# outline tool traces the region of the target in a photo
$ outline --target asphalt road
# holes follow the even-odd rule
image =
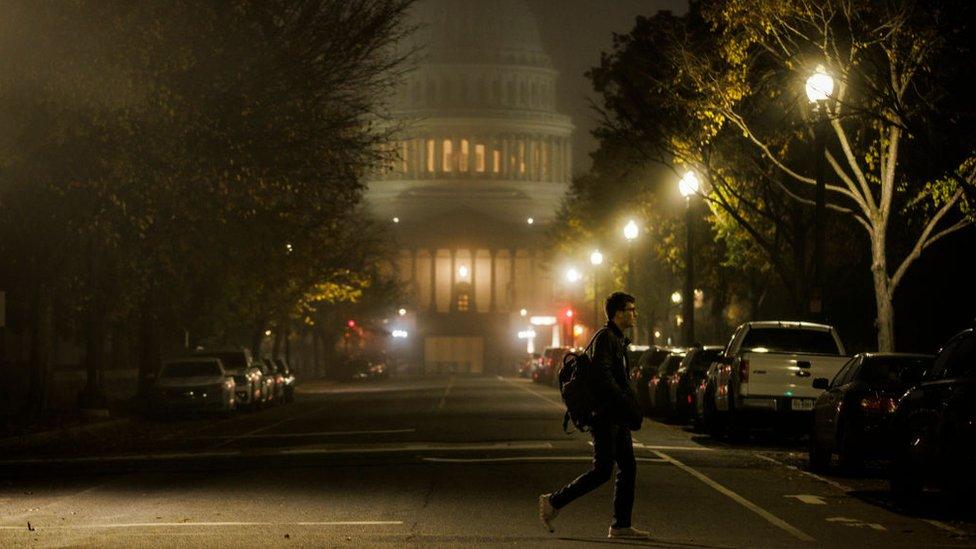
[[[574,478],[590,466],[588,436],[561,432],[562,407],[556,390],[511,378],[457,376],[390,380],[357,384],[306,383],[293,404],[229,418],[123,422],[109,430],[29,447],[6,447],[0,457],[0,547],[269,546],[527,546],[604,547],[608,544],[666,547],[920,547],[976,545],[976,528],[970,512],[936,494],[908,510],[889,501],[881,477],[854,479],[816,476],[805,471],[799,444],[760,440],[730,447],[680,427],[650,421],[634,435],[639,463],[634,525],[651,530],[653,539],[645,543],[606,540],[610,511],[611,483],[566,507],[556,521],[556,534],[545,532],[536,515],[537,497]]]

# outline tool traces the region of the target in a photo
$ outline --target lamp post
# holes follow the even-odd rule
[[[599,309],[599,303],[598,284],[599,274],[598,269],[604,260],[603,254],[598,250],[594,250],[590,255],[590,262],[593,268],[592,271],[593,293],[594,308],[593,325],[594,333],[600,324]]]
[[[690,347],[694,342],[694,291],[693,287],[694,269],[693,254],[694,250],[693,227],[692,228],[693,218],[692,197],[699,192],[700,184],[695,172],[689,171],[684,174],[679,183],[679,191],[686,200],[686,254],[685,261],[686,265],[682,305],[683,312],[682,335],[683,344]]]
[[[623,234],[628,244],[628,259],[627,282],[627,290],[630,294],[634,292],[633,271],[634,271],[633,260],[633,241],[639,236],[639,228],[634,220],[630,219],[623,229]]]
[[[808,99],[814,106],[816,120],[815,127],[815,173],[816,181],[814,231],[814,278],[809,305],[809,312],[818,320],[824,320],[823,269],[825,246],[825,156],[828,113],[827,102],[833,93],[834,83],[832,78],[825,70],[823,66],[818,66],[815,72],[807,79],[805,89]]]

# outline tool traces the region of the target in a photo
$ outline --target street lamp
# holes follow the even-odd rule
[[[623,229],[623,234],[628,243],[628,260],[627,283],[627,291],[633,293],[633,273],[634,269],[633,262],[633,241],[639,236],[639,228],[634,220],[630,219]]]
[[[682,297],[683,312],[682,337],[684,345],[691,347],[694,341],[694,292],[693,286],[694,270],[693,254],[694,244],[692,224],[693,220],[692,198],[699,192],[700,184],[696,173],[689,171],[684,174],[679,183],[679,191],[686,200],[686,263],[684,289]]]
[[[809,100],[814,106],[816,121],[815,131],[816,181],[814,226],[815,239],[814,246],[814,281],[809,304],[809,312],[819,320],[824,320],[823,293],[823,267],[825,247],[825,174],[826,135],[828,128],[828,114],[827,102],[833,94],[834,80],[820,64],[806,82],[806,93]]]
[[[581,280],[582,276],[580,272],[574,267],[567,268],[565,275],[567,281],[574,284]]]
[[[594,311],[594,321],[593,326],[595,331],[596,327],[600,325],[598,283],[599,278],[598,267],[604,263],[604,255],[598,250],[593,250],[590,255],[590,262],[593,268],[592,271]]]

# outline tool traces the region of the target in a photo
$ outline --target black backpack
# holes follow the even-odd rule
[[[569,352],[563,358],[563,363],[558,374],[558,381],[561,397],[567,408],[563,421],[563,431],[568,433],[567,427],[570,422],[581,432],[589,431],[592,426],[592,417],[597,407],[597,402],[592,392],[589,381],[592,370],[592,361],[590,356],[587,352],[597,338],[604,329],[600,329],[593,337],[581,353]]]

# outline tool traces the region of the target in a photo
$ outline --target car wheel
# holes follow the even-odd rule
[[[740,441],[745,438],[747,431],[747,427],[745,423],[745,419],[739,411],[735,408],[732,387],[729,388],[728,409],[725,415],[725,423],[724,427],[726,437],[729,441],[736,442]]]
[[[815,472],[822,472],[827,470],[830,465],[832,456],[831,451],[823,446],[814,434],[810,434],[810,438],[808,452],[808,465],[809,469]]]

